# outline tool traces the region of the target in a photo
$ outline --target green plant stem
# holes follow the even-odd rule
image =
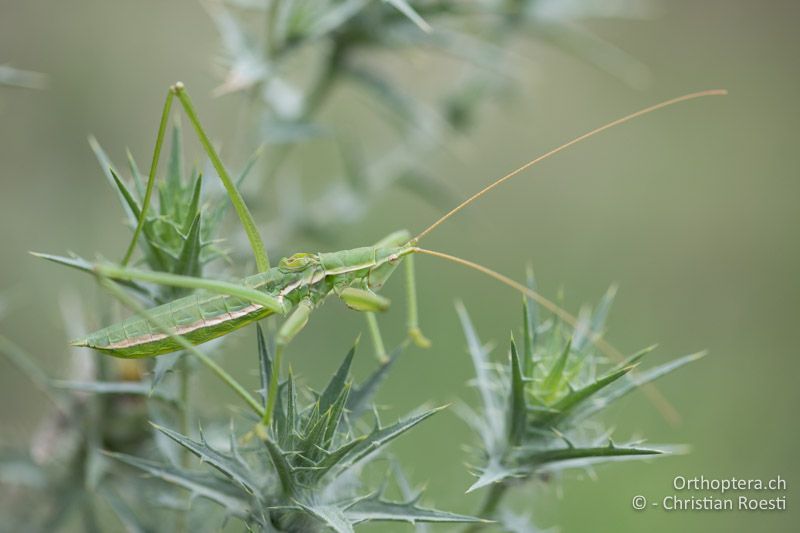
[[[505,483],[494,483],[491,487],[477,515],[479,518],[491,519],[506,493],[509,486]],[[480,531],[491,524],[487,523],[474,523],[467,527],[463,533],[472,533]]]
[[[148,179],[138,222],[131,241],[126,251],[123,259],[121,263],[124,266],[128,264],[132,256],[145,223],[147,213],[151,200],[157,169],[166,129],[169,118],[169,114],[174,96],[173,90],[169,89],[161,115],[156,142],[152,159]]]
[[[232,202],[247,236],[254,254],[257,266],[259,272],[264,272],[271,267],[266,249],[255,224],[254,220],[241,195],[227,171],[202,126],[194,106],[182,83],[177,83],[170,89],[178,98],[183,106],[186,113],[196,132],[201,144],[209,157],[223,184]]]
[[[260,403],[253,398],[241,384],[214,361],[196,348],[183,337],[174,333],[169,327],[156,318],[115,283],[107,277],[98,274],[100,284],[104,287],[126,306],[153,324],[165,334],[169,336],[184,349],[197,358],[229,387],[259,416],[264,416],[264,412]]]

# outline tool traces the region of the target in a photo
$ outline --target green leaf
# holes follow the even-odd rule
[[[557,465],[558,469],[570,467],[580,467],[598,463],[619,460],[649,457],[664,454],[663,450],[632,447],[619,447],[610,442],[608,446],[588,447],[570,447],[558,449],[518,449],[518,459],[538,469],[545,465]]]
[[[394,502],[383,500],[377,492],[365,498],[361,498],[344,511],[344,515],[354,524],[371,521],[396,521],[414,524],[418,522],[439,523],[490,523],[479,518],[426,508],[418,506],[415,499],[405,502]]]
[[[377,450],[383,447],[393,440],[436,413],[446,408],[448,406],[442,406],[437,408],[431,409],[410,417],[407,419],[383,428],[376,426],[374,430],[347,455],[347,460],[341,464],[344,469],[349,468]]]
[[[555,392],[562,381],[567,361],[571,351],[571,339],[567,341],[567,342],[563,350],[558,358],[551,368],[542,385],[542,388],[546,395],[551,396]]]
[[[320,450],[327,450],[331,445],[338,429],[343,416],[345,407],[350,391],[350,384],[346,384],[340,393],[339,397],[335,403],[328,409],[328,417],[326,427],[323,435],[323,439],[319,446]]]
[[[333,530],[337,533],[354,533],[351,523],[340,508],[334,505],[309,504],[298,500],[298,505],[309,514]]]
[[[331,378],[325,389],[319,399],[319,412],[324,413],[336,401],[345,387],[357,345],[357,341],[350,350],[337,370]]]
[[[516,346],[512,336],[511,343],[510,365],[511,375],[511,387],[509,396],[508,415],[508,431],[509,441],[511,445],[518,445],[522,440],[525,430],[527,414],[525,396],[524,383]]]
[[[268,452],[279,478],[283,491],[287,496],[292,497],[296,494],[298,488],[295,483],[293,469],[280,448],[271,439],[267,438],[262,440]]]
[[[154,428],[194,454],[203,462],[207,463],[237,483],[250,494],[255,494],[259,489],[258,483],[253,479],[248,465],[215,450],[208,445],[201,431],[201,442],[195,441],[168,428],[151,423]]]
[[[113,168],[108,168],[112,176],[113,180],[132,215],[135,219],[139,218],[141,211],[140,207],[125,184],[119,177]]]
[[[495,394],[495,386],[489,371],[488,350],[481,344],[476,331],[462,302],[458,301],[455,306],[467,341],[468,350],[472,360],[476,378],[476,384],[482,400],[484,411],[489,417],[500,411],[500,403]],[[486,422],[499,431],[497,427],[499,420],[495,418],[489,418]]]
[[[189,276],[199,276],[201,272],[200,257],[202,246],[200,235],[201,219],[201,215],[197,214],[194,218],[185,239],[177,260],[174,267],[173,273],[178,275]],[[186,290],[175,290],[175,297],[181,296],[187,292]]]
[[[257,346],[259,357],[259,363],[261,386],[261,393],[265,410],[267,402],[269,384],[271,379],[272,371],[272,361],[266,341],[264,337],[263,330],[260,323],[256,323],[257,342]]]
[[[188,234],[195,219],[199,214],[200,210],[199,207],[202,189],[202,175],[197,173],[192,188],[192,196],[190,201],[188,210],[185,216],[184,223],[182,230],[182,234]]]
[[[536,419],[535,425],[550,425],[562,420],[571,413],[571,411],[593,395],[610,385],[633,370],[634,366],[628,366],[610,373],[586,386],[571,392],[554,404],[550,406],[557,413],[547,414]]]
[[[315,466],[312,476],[312,481],[319,481],[329,472],[350,454],[353,449],[361,444],[367,437],[361,436],[351,440],[337,449],[326,454],[324,458],[319,461]]]
[[[188,490],[195,496],[203,497],[224,507],[228,513],[235,516],[244,517],[248,516],[250,509],[246,495],[241,489],[215,476],[194,474],[177,468],[164,465],[125,454],[106,451],[106,455],[128,465],[143,471],[155,477]]]
[[[619,383],[614,387],[607,391],[607,393],[596,399],[592,406],[580,413],[580,416],[585,417],[595,413],[604,408],[614,401],[643,385],[651,382],[705,356],[707,352],[703,351],[687,355],[656,367],[639,372],[629,376],[629,379]]]
[[[95,137],[89,136],[88,141],[93,152],[108,182],[115,188],[121,205],[127,216],[129,222],[132,226],[136,225],[138,216],[134,214],[120,186],[122,182],[118,184],[115,178],[115,172],[113,164]]]

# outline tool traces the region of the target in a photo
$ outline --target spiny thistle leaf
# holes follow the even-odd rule
[[[194,454],[203,462],[207,463],[236,482],[249,493],[256,493],[259,488],[258,482],[253,478],[247,465],[241,462],[234,457],[230,457],[217,451],[210,447],[201,433],[201,442],[197,442],[174,431],[152,423],[154,428]]]
[[[382,428],[378,424],[368,436],[347,455],[347,460],[343,462],[342,468],[348,468],[357,463],[372,453],[385,446],[390,442],[408,431],[418,424],[440,411],[448,406],[442,406],[440,407],[431,409],[410,417],[407,419]]]
[[[260,391],[262,396],[262,401],[265,408],[267,404],[268,390],[272,374],[272,361],[266,341],[264,337],[263,330],[260,323],[256,323],[257,343],[257,349],[259,357],[259,371],[261,387]]]
[[[590,397],[618,380],[633,370],[634,366],[628,366],[607,375],[586,386],[571,392],[549,407],[555,411],[551,414],[539,417],[536,421],[537,425],[553,424],[557,421],[569,415],[572,410]]]
[[[526,448],[520,448],[517,452],[520,461],[537,468],[547,464],[572,462],[574,466],[582,466],[616,460],[620,458],[639,458],[665,454],[663,450],[623,446],[610,445],[595,447],[570,447],[558,449],[540,450],[530,450]]]
[[[185,238],[184,243],[174,267],[173,273],[180,275],[193,276],[198,276],[201,270],[200,255],[202,247],[200,235],[201,219],[201,215],[197,214],[190,225],[189,230]]]
[[[706,350],[681,357],[650,369],[644,370],[611,388],[603,395],[595,399],[592,405],[586,411],[581,413],[581,417],[589,416],[603,409],[611,403],[642,386],[668,374],[692,362],[699,360],[707,354]]]
[[[272,440],[267,437],[263,441],[265,445],[276,471],[282,487],[283,492],[287,497],[292,498],[297,494],[298,490],[294,477],[294,471],[284,455],[284,452]]]
[[[231,484],[216,476],[191,473],[179,468],[160,464],[126,454],[114,452],[104,452],[110,457],[162,480],[181,487],[190,491],[192,495],[202,497],[217,503],[225,508],[227,512],[235,516],[246,517],[249,511],[247,494],[240,487]]]
[[[415,499],[405,502],[393,502],[382,499],[378,493],[374,493],[368,497],[359,500],[344,511],[344,515],[353,523],[358,523],[370,521],[399,521],[414,524],[418,522],[439,523],[471,523],[482,522],[487,523],[488,521],[473,517],[426,508],[418,506]]]
[[[523,377],[516,346],[512,337],[511,344],[511,356],[510,360],[511,376],[511,391],[509,395],[509,406],[508,410],[509,416],[508,429],[509,427],[509,442],[513,445],[518,445],[523,437],[527,415]]]
[[[130,191],[112,167],[108,168],[112,176],[114,183],[117,187],[119,193],[127,205],[132,216],[132,220],[135,220],[139,218],[141,213],[141,208],[136,200]]]
[[[319,405],[319,411],[323,413],[336,402],[345,386],[357,345],[357,342],[349,351],[345,358],[335,373],[334,373],[318,401]]]

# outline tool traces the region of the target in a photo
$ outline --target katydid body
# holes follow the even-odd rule
[[[297,254],[281,260],[278,266],[241,280],[241,285],[264,293],[277,299],[287,313],[303,301],[313,308],[319,307],[331,293],[336,294],[348,305],[358,310],[367,311],[383,310],[386,304],[373,291],[379,290],[395,269],[401,258],[414,250],[409,246],[385,246],[378,245],[329,253]],[[114,356],[126,358],[148,357],[165,354],[181,349],[174,337],[161,331],[153,322],[167,326],[193,344],[201,344],[280,311],[234,296],[201,291],[148,310],[150,318],[135,316],[91,334],[73,344],[92,348]],[[390,242],[409,241],[409,234],[403,231],[388,237]]]

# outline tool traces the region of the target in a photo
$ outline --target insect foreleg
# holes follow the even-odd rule
[[[405,258],[407,310],[408,316],[407,320],[408,334],[409,338],[418,346],[424,348],[430,347],[431,343],[422,333],[418,324],[418,312],[414,263],[413,255],[409,255]]]

